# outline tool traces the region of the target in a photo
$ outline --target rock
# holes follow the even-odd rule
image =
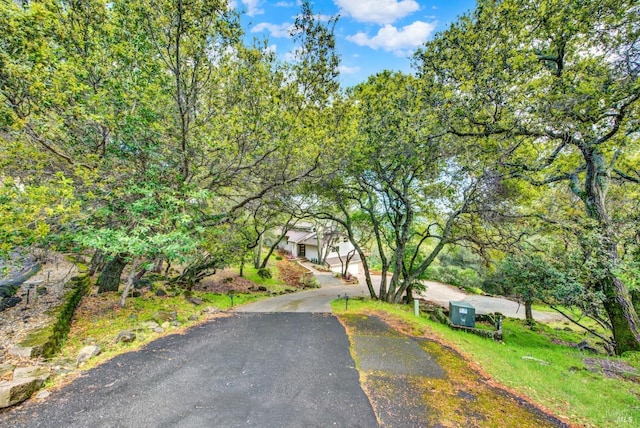
[[[203,302],[203,300],[199,298],[193,297],[192,297],[187,300],[195,305],[201,305]]]
[[[205,313],[215,314],[220,312],[220,309],[216,307],[208,306],[210,307],[204,307],[206,308],[202,309],[202,312]]]
[[[164,333],[165,331],[165,329],[161,327],[157,327],[152,330],[156,333]]]
[[[171,326],[176,327],[178,327],[182,324],[178,321],[172,321],[171,324]]]
[[[139,289],[145,287],[151,287],[152,285],[152,281],[146,278],[144,278],[134,282],[134,289]]]
[[[167,296],[167,294],[165,290],[161,288],[160,288],[156,291],[155,295],[160,297]]]
[[[188,317],[189,322],[190,321],[197,321],[199,318],[199,316],[195,314],[193,314]]]
[[[176,320],[177,316],[177,312],[173,311],[158,311],[153,314],[153,319],[160,324],[167,321],[172,321]]]
[[[258,289],[258,291],[266,292],[267,290],[268,289],[264,286],[259,286]]]
[[[39,391],[36,395],[36,399],[40,400],[48,398],[50,396],[50,392],[46,390],[41,390],[43,391]]]
[[[116,339],[116,343],[122,342],[124,343],[128,343],[132,342],[136,339],[136,335],[133,331],[129,330],[122,330],[118,335]]]
[[[92,337],[88,337],[84,339],[83,342],[84,345],[93,345],[98,341],[94,338]]]
[[[166,321],[161,324],[161,326],[164,330],[165,329],[169,328],[171,324],[167,321]]]
[[[8,351],[9,355],[18,357],[23,358],[32,358],[36,357],[40,355],[41,351],[38,347],[23,347],[15,345],[11,347]]]
[[[16,380],[17,379],[34,378],[38,379],[39,383],[38,383],[37,387],[39,387],[49,378],[50,374],[50,369],[47,367],[32,366],[28,367],[16,368],[13,373],[13,379]]]
[[[533,361],[539,363],[543,365],[549,365],[550,363],[544,360],[539,359],[534,357],[528,356],[523,356],[522,359],[524,360],[528,360]]]
[[[580,351],[586,351],[594,354],[598,354],[599,353],[598,350],[590,346],[587,341],[581,341],[577,346]]]
[[[82,348],[79,353],[77,359],[77,363],[79,364],[87,361],[91,358],[100,354],[101,353],[101,349],[99,346],[95,345],[90,345]]]
[[[147,321],[139,323],[141,326],[146,329],[153,329],[159,327],[159,325],[157,322],[153,321]]]
[[[138,297],[142,296],[142,292],[138,290],[134,290],[131,292],[131,296],[135,298]]]
[[[11,381],[0,382],[0,408],[10,407],[23,401],[30,397],[37,388],[39,383],[39,380],[35,378],[24,378],[20,379],[15,379]]]
[[[21,302],[22,300],[22,298],[13,296],[15,297],[10,297],[3,300],[2,305],[3,303],[4,308],[10,308],[15,306]]]
[[[4,375],[5,373],[12,372],[15,368],[15,366],[11,364],[0,364],[0,376]]]

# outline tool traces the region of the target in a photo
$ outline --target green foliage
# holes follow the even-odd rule
[[[260,268],[257,270],[257,274],[260,278],[264,279],[268,279],[272,278],[272,274],[270,269],[268,268]]]
[[[46,246],[54,234],[60,234],[79,215],[80,205],[74,194],[73,181],[65,177],[62,173],[58,173],[53,179],[37,183],[24,182],[18,178],[6,177],[0,183],[0,254],[6,254],[18,246],[24,247],[35,246]]]
[[[463,268],[451,265],[447,266],[440,266],[434,265],[429,267],[425,273],[425,278],[436,281],[457,286],[463,288],[468,291],[477,294],[481,293],[483,281],[475,269]]]

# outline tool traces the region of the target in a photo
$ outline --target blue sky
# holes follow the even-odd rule
[[[351,86],[366,80],[367,77],[384,69],[399,70],[407,72],[411,70],[409,57],[423,42],[430,39],[436,32],[446,29],[452,21],[475,6],[475,0],[318,0],[312,3],[314,12],[323,17],[339,14],[340,18],[336,26],[335,31],[338,52],[341,58],[341,81],[344,86]],[[269,47],[275,51],[279,58],[286,59],[291,55],[292,45],[288,32],[300,10],[299,0],[235,0],[235,5],[238,10],[244,12],[242,19],[248,37],[267,38]]]

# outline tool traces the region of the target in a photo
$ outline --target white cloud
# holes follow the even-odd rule
[[[275,54],[277,50],[277,46],[276,44],[272,44],[268,46],[264,49],[264,52],[268,54],[271,53]]]
[[[419,4],[414,0],[334,0],[335,4],[341,8],[341,13],[350,16],[356,20],[362,22],[382,24],[390,24],[420,9]]]
[[[284,55],[284,59],[289,62],[298,62],[300,59],[302,53],[300,47],[297,47],[292,50],[288,52]]]
[[[264,22],[256,25],[250,30],[252,33],[256,33],[264,31],[268,31],[271,36],[278,38],[286,38],[290,37],[289,31],[293,28],[293,24],[289,23],[277,24],[268,23]]]
[[[296,5],[292,2],[280,1],[274,4],[275,7],[283,7],[287,8],[295,6]]]
[[[370,37],[365,33],[361,32],[354,35],[345,37],[350,41],[360,46],[367,46],[373,49],[382,49],[386,51],[392,51],[398,54],[404,54],[406,50],[415,49],[425,42],[429,36],[435,29],[437,22],[433,22],[429,23],[420,21],[418,21],[398,29],[391,25],[386,25],[377,32],[376,36]]]
[[[242,0],[243,5],[247,8],[247,14],[248,16],[252,16],[264,14],[264,9],[260,8],[259,6],[261,2],[261,0]]]
[[[359,72],[360,71],[360,67],[359,66],[351,67],[341,65],[339,68],[340,73],[345,74],[355,74]]]

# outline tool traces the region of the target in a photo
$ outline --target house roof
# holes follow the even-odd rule
[[[315,237],[315,232],[302,231],[292,230],[287,233],[287,238],[289,242],[298,243],[300,243],[305,240],[310,238]]]

